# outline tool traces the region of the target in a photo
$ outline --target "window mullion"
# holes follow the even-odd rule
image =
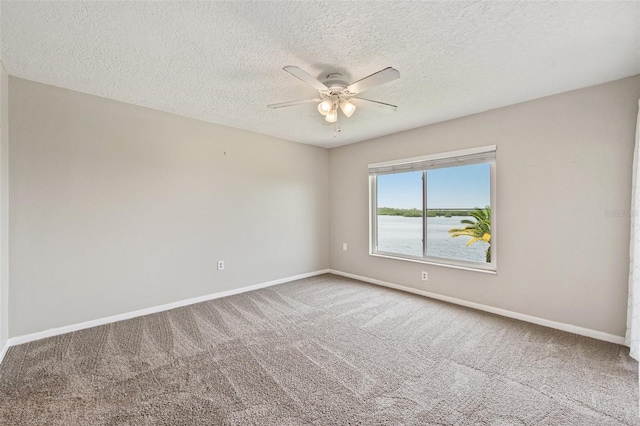
[[[423,169],[422,181],[423,189],[422,187],[423,205],[423,257],[427,257],[427,197],[427,171]]]
[[[378,192],[377,179],[375,175],[371,181],[371,193],[373,204],[373,208],[371,212],[371,217],[370,217],[372,229],[372,240],[374,251],[378,251],[378,213],[377,215],[378,207],[378,197],[377,190]]]

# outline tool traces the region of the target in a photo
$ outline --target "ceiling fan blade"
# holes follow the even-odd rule
[[[381,85],[399,78],[400,76],[399,71],[391,67],[386,68],[349,85],[347,88],[351,93],[356,94],[363,92],[379,85]]]
[[[279,103],[267,105],[268,108],[275,109],[285,107],[314,102],[318,102],[322,101],[322,100],[318,98],[313,98],[315,99],[310,99],[294,101],[291,101]]]
[[[283,69],[302,81],[312,86],[317,90],[326,90],[329,88],[318,80],[303,70],[295,66],[285,66]]]
[[[386,113],[391,113],[397,111],[397,106],[395,105],[367,99],[354,97],[349,100],[357,107],[364,109],[374,109]]]

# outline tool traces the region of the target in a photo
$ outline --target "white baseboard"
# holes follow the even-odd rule
[[[573,325],[549,320],[520,313],[467,301],[426,291],[400,285],[366,277],[335,270],[329,270],[329,273],[399,290],[416,294],[435,299],[503,316],[543,326],[568,332],[616,344],[625,345],[625,338],[620,336],[581,327]]]
[[[330,273],[423,296],[519,320],[617,344],[624,345],[625,341],[624,337],[532,316],[463,300],[371,278],[330,269],[325,269],[235,289],[182,300],[170,303],[116,315],[34,333],[10,338],[0,352],[0,364],[10,347],[42,339],[128,319],[160,312],[197,303],[238,294],[327,273]]]
[[[331,272],[326,269],[253,285],[183,300],[107,317],[47,330],[30,334],[18,336],[10,338],[2,352],[0,352],[0,363],[8,347],[22,344],[46,338],[120,321],[151,314],[206,301],[238,294],[272,286],[279,284],[306,278]]]
[[[10,344],[8,340],[0,350],[0,364],[1,364],[10,346]]]

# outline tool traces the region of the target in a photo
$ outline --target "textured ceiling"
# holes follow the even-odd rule
[[[1,2],[1,58],[10,75],[294,141],[329,147],[338,146],[640,73],[640,2],[205,2]],[[342,132],[334,139],[333,126],[326,126],[312,103],[275,110],[267,109],[266,104],[315,97],[314,90],[282,70],[285,65],[297,65],[319,79],[329,71],[340,71],[352,82],[390,65],[399,70],[402,78],[366,92],[362,96],[398,105],[397,113],[386,115],[360,109],[349,119],[342,119]]]

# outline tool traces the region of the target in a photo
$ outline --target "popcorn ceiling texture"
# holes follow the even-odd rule
[[[105,2],[2,2],[1,57],[10,75],[294,141],[330,147],[363,140],[640,73],[640,2],[393,2]],[[325,126],[313,103],[277,110],[266,109],[266,104],[314,97],[314,90],[281,70],[286,65],[297,65],[318,78],[339,70],[352,82],[390,65],[398,69],[402,78],[367,92],[365,97],[399,105],[398,111],[390,116],[362,109],[342,122],[342,133],[334,139],[332,126]]]

